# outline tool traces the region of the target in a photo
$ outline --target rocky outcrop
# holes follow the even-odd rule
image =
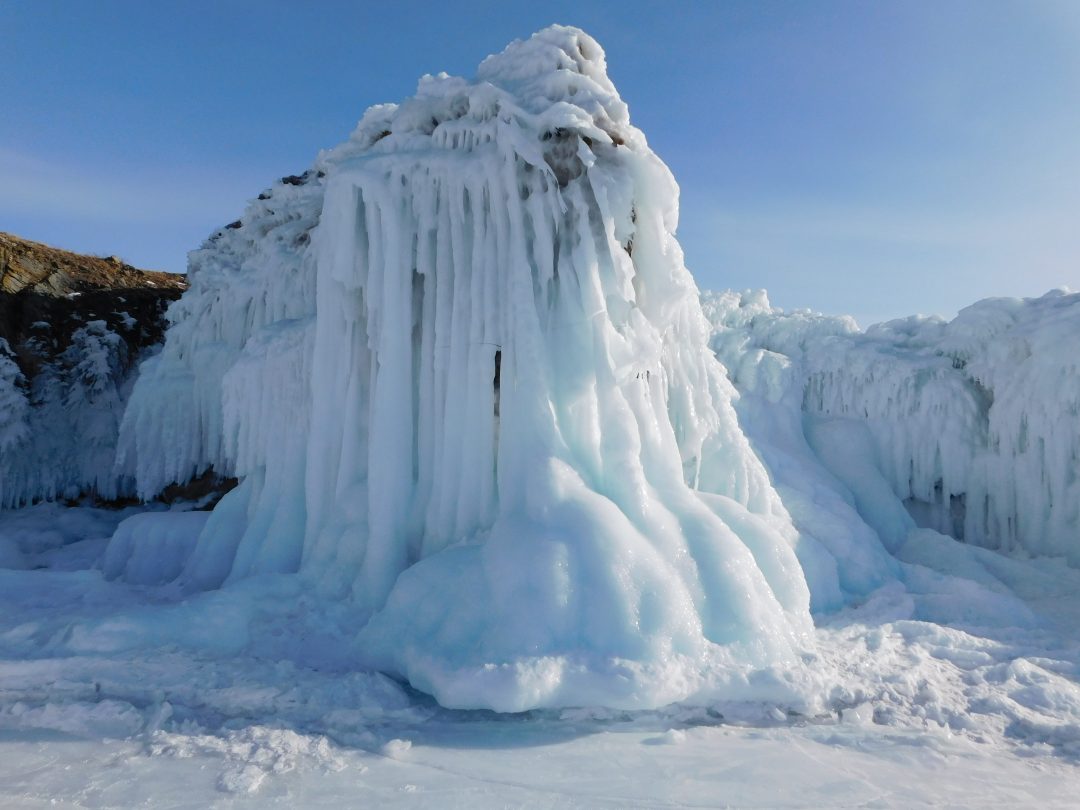
[[[84,256],[0,232],[0,421],[0,506],[8,507],[38,500],[89,494],[106,500],[125,494],[128,486],[113,473],[117,428],[139,358],[163,340],[165,310],[186,288],[185,276],[137,269],[114,257]]]
[[[187,288],[184,275],[138,269],[113,256],[105,258],[78,254],[0,232],[0,335],[15,351],[30,338],[51,347],[50,354],[65,350],[73,333],[89,321],[102,320],[109,329],[122,335],[132,353],[160,342],[165,325],[163,310]]]

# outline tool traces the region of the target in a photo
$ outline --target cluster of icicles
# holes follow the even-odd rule
[[[809,425],[824,419],[864,428],[870,440],[870,459],[914,521],[975,545],[1015,552],[1066,557],[1075,565],[1080,558],[1080,294],[1056,290],[1036,299],[986,299],[964,309],[950,322],[937,317],[913,317],[876,325],[863,332],[851,320],[771,308],[763,292],[706,296],[706,309],[715,326],[714,345],[732,370],[761,350],[795,364],[789,385]],[[736,387],[749,390],[755,388],[751,362]],[[903,539],[908,527],[902,523],[878,533]]]
[[[794,664],[810,638],[809,594],[794,550],[798,536],[736,421],[730,383],[708,346],[709,329],[676,240],[677,186],[629,118],[606,73],[603,50],[582,31],[555,26],[484,61],[475,80],[425,76],[414,99],[369,109],[348,142],[325,154],[307,174],[283,179],[191,256],[190,291],[174,308],[164,351],[144,365],[122,427],[120,460],[145,497],[208,468],[241,480],[206,520],[176,580],[190,591],[211,588],[258,573],[299,573],[316,593],[354,605],[360,626],[356,653],[366,663],[404,676],[445,704],[513,709],[565,704],[658,705],[715,687],[754,697],[751,671]]]
[[[596,42],[579,30],[553,26],[483,61],[475,80],[425,76],[411,100],[369,109],[348,141],[322,155],[306,174],[283,178],[190,257],[189,290],[170,312],[171,326],[161,353],[144,363],[121,426],[118,464],[146,498],[209,469],[240,480],[205,519],[160,512],[121,526],[106,556],[106,574],[199,592],[265,574],[297,576],[312,596],[345,608],[354,632],[352,660],[405,678],[447,706],[518,710],[547,706],[652,707],[683,699],[763,700],[812,711],[806,653],[813,645],[811,610],[833,610],[903,575],[893,555],[915,525],[900,499],[945,505],[963,487],[969,516],[933,512],[939,524],[971,519],[973,469],[982,469],[986,493],[995,486],[987,459],[957,447],[1018,448],[1011,457],[1026,465],[1032,447],[1065,472],[1041,489],[1056,505],[1076,495],[1076,446],[1058,415],[1041,412],[991,375],[999,360],[958,347],[946,354],[830,350],[854,339],[854,324],[806,316],[774,318],[766,300],[708,299],[709,324],[676,239],[678,186],[627,116]],[[986,419],[982,390],[994,390],[996,414],[1022,414],[1023,432]],[[975,530],[997,531],[1017,506],[997,499]],[[1044,520],[1075,526],[1074,512],[1042,510]],[[979,380],[959,383],[948,374],[963,363]],[[143,547],[155,542],[169,551],[157,558]]]

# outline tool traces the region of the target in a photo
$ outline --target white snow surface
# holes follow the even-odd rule
[[[0,569],[0,805],[7,807],[419,807],[1071,807],[1080,788],[1080,572],[1052,559],[1018,560],[921,530],[900,553],[913,583],[922,578],[924,596],[896,582],[875,590],[862,604],[819,619],[813,668],[818,673],[819,709],[806,715],[780,702],[727,700],[722,696],[645,711],[581,708],[509,714],[446,709],[378,673],[356,670],[347,652],[356,639],[352,612],[309,591],[296,575],[258,575],[218,590],[185,596],[175,585],[137,585],[105,579],[98,568],[111,531],[141,515],[44,504],[0,515],[0,535],[23,555],[20,569]],[[938,622],[921,621],[919,601],[935,600]]]
[[[602,49],[581,31],[554,26],[485,60],[474,80],[425,76],[414,99],[369,109],[347,143],[320,155],[311,171],[282,179],[191,255],[189,291],[172,306],[163,350],[143,363],[121,423],[119,446],[89,472],[136,483],[144,498],[209,469],[241,480],[209,513],[181,503],[111,511],[46,504],[0,513],[0,804],[6,807],[255,806],[517,806],[658,807],[1073,806],[1080,783],[1080,576],[1077,546],[1080,294],[978,302],[950,322],[917,317],[860,330],[853,320],[773,309],[763,291],[699,295],[676,242],[677,188],[607,79]],[[0,345],[0,449],[33,439],[24,384]],[[108,352],[88,352],[85,380],[106,379]]]
[[[794,684],[762,673],[799,671],[812,644],[809,593],[795,551],[799,535],[736,420],[733,388],[708,346],[709,328],[676,239],[677,188],[666,166],[652,153],[607,76],[603,50],[579,29],[552,27],[483,61],[474,80],[427,75],[411,100],[369,109],[347,143],[322,154],[309,172],[277,184],[191,256],[188,292],[172,307],[164,351],[144,365],[121,426],[120,463],[145,497],[209,467],[244,481],[215,508],[175,580],[189,593],[262,574],[298,572],[312,592],[346,602],[356,614],[358,656],[365,664],[404,677],[448,706],[512,710],[571,705],[651,707],[716,690],[750,699],[766,694],[798,700]],[[123,533],[111,551],[117,573],[130,542]],[[139,567],[138,582],[167,578]]]

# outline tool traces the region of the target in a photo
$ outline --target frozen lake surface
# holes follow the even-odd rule
[[[108,582],[93,568],[120,513],[46,505],[0,515],[0,536],[27,550],[16,569],[0,570],[0,805],[7,807],[499,807],[963,807],[1074,806],[1080,783],[1080,690],[1077,686],[1080,573],[1053,560],[1024,561],[978,552],[1010,585],[1005,604],[1023,603],[1035,617],[1028,628],[953,626],[910,619],[916,598],[895,584],[878,591],[862,606],[839,613],[817,630],[818,666],[835,712],[817,717],[789,716],[782,707],[752,704],[679,706],[648,712],[578,709],[514,714],[448,710],[380,675],[346,671],[349,642],[345,616],[304,594],[294,576],[255,578],[215,592],[182,599],[168,589]]]

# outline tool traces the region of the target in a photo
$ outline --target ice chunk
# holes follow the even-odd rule
[[[111,579],[121,578],[134,584],[155,585],[172,581],[177,577],[190,557],[196,541],[209,516],[209,512],[166,512],[135,515],[121,522],[112,536],[106,549],[102,564],[104,576]]]

